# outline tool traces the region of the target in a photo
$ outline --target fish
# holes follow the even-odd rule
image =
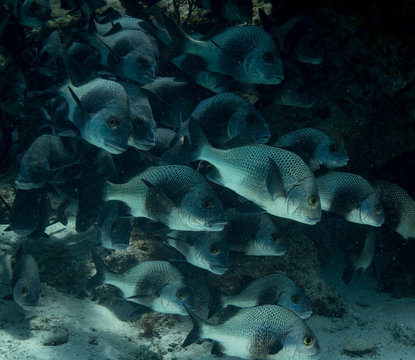
[[[190,167],[181,165],[151,166],[125,184],[115,184],[107,182],[104,188],[104,201],[113,200],[120,200],[130,208],[130,214],[135,217],[143,217],[157,221],[173,230],[196,231],[220,231],[224,228],[226,221],[222,203],[204,177]]]
[[[121,78],[127,80],[131,80],[141,84],[145,84],[153,81],[157,75],[159,63],[159,49],[156,39],[144,25],[144,21],[136,18],[128,17],[129,21],[127,26],[119,19],[108,24],[111,28],[108,30],[107,24],[97,24],[93,18],[91,18],[89,30],[91,34],[90,40],[90,44],[98,50],[100,54],[102,64],[112,71]],[[131,26],[130,22],[134,23]]]
[[[179,142],[169,151],[164,154],[161,160],[164,163],[179,161],[183,163],[199,160],[206,160],[209,164],[209,170],[206,175],[209,180],[217,184],[232,190],[239,195],[254,203],[270,214],[312,225],[321,220],[321,209],[317,185],[312,172],[299,156],[286,150],[261,144],[251,144],[232,148],[224,150],[215,148],[210,145],[195,119],[190,119],[183,123],[182,131],[185,140]]]
[[[122,203],[115,201],[109,201],[104,203],[103,207],[100,212],[97,219],[97,225],[100,230],[101,244],[104,248],[114,250],[124,250],[129,246],[131,233],[133,228],[133,218],[126,216],[122,216],[120,213]]]
[[[373,185],[383,205],[385,214],[385,223],[391,227],[405,239],[415,238],[415,202],[403,188],[394,183],[386,181],[376,180]]]
[[[215,302],[211,306],[209,313],[209,317],[217,312],[220,308],[225,308],[229,305],[245,308],[267,304],[284,306],[286,308],[297,314],[300,318],[305,319],[311,316],[312,312],[310,301],[304,292],[295,282],[285,275],[281,273],[274,273],[256,279],[252,281],[238,293],[234,295],[226,295],[215,292],[214,297]]]
[[[23,101],[25,96],[26,86],[26,81],[22,71],[19,65],[15,64],[14,65],[10,65],[2,76],[0,80],[0,109],[12,115],[16,115],[22,110],[24,105]]]
[[[121,295],[124,299],[147,307],[155,311],[163,313],[186,315],[185,306],[193,307],[193,295],[189,288],[186,287],[185,279],[178,269],[166,261],[147,261],[138,263],[123,273],[114,273],[109,270],[98,255],[93,253],[93,259],[95,263],[97,274],[87,281],[87,289],[91,289],[104,284],[110,284],[120,289]]]
[[[66,49],[64,49],[64,60],[66,71],[71,83],[76,86],[80,86],[93,80],[97,77],[96,72],[101,69],[99,54],[96,49],[88,44],[86,44],[75,41]]]
[[[65,169],[71,167],[79,162],[75,155],[65,148],[61,138],[58,136],[47,134],[43,134],[34,140],[21,159],[19,169],[14,183],[17,189],[26,190],[44,188],[49,181]]]
[[[143,85],[141,88],[146,95],[150,103],[156,123],[164,125],[178,128],[182,119],[187,119],[190,115],[196,103],[195,94],[195,90],[188,81],[179,79],[172,77],[157,77],[153,82]],[[180,97],[176,95],[180,93]]]
[[[91,144],[108,151],[112,154],[120,154],[126,150],[131,132],[131,122],[129,117],[128,96],[122,85],[113,81],[98,78],[76,88],[72,83],[67,83],[59,89],[60,96],[64,97],[69,107],[68,119],[79,129],[82,138]]]
[[[330,212],[340,216],[351,222],[379,227],[384,223],[385,215],[381,201],[375,190],[368,181],[359,175],[350,173],[329,171],[328,173],[316,178],[320,196],[322,210]]]
[[[214,232],[184,232],[174,231],[166,233],[166,243],[180,252],[186,259],[189,263],[200,268],[205,269],[217,275],[222,275],[227,271],[228,267],[229,247],[226,238],[226,230]]]
[[[301,157],[314,173],[322,165],[329,169],[333,169],[347,165],[349,158],[345,148],[339,143],[320,130],[312,128],[302,128],[279,137],[273,146],[286,149],[295,153]]]
[[[13,5],[13,11],[14,15],[18,18],[22,24],[30,28],[44,27],[46,23],[51,17],[52,10],[51,9],[51,5],[49,0],[12,0],[8,1]]]
[[[23,190],[17,189],[13,204],[9,214],[9,223],[12,230],[19,236],[35,236],[43,234],[44,230],[49,225],[49,205],[47,201],[46,193],[45,189],[39,189]]]
[[[234,208],[226,209],[226,216],[229,223],[227,227],[228,231],[228,242],[231,251],[240,252],[246,255],[259,256],[279,256],[284,255],[287,251],[286,242],[281,230],[268,214],[264,213],[255,214],[248,214],[240,211]]]
[[[206,70],[207,65],[201,57],[191,54],[175,57],[171,62],[178,68],[193,79],[197,84],[204,88],[209,90],[214,93],[218,94],[237,90],[239,83],[234,79],[232,77]]]
[[[13,269],[12,280],[11,284],[13,288],[13,300],[22,308],[29,311],[34,309],[38,303],[41,283],[40,280],[38,264],[31,254],[21,254],[17,260],[16,264]]]
[[[131,122],[131,127],[132,131],[127,144],[140,150],[150,150],[155,144],[155,134],[156,124],[154,120],[150,103],[144,94],[140,89],[140,87],[130,82],[121,82],[121,83],[127,93],[128,97],[129,111]]]
[[[280,26],[273,25],[268,17],[262,9],[259,9],[259,14],[261,22],[265,29],[277,42],[281,51],[289,56],[292,60],[315,65],[321,64],[324,59],[324,42],[318,25],[315,20],[311,16],[304,14],[294,16]]]
[[[240,136],[249,138],[258,143],[266,143],[269,139],[271,135],[269,128],[263,117],[259,112],[249,101],[238,95],[231,93],[222,93],[201,101],[192,112],[191,117],[198,121],[211,146],[219,147],[223,146],[229,141]]]
[[[295,360],[318,359],[321,350],[317,339],[312,331],[298,315],[282,306],[276,305],[263,305],[249,308],[240,308],[229,306],[225,309],[218,324],[214,324],[199,317],[190,310],[187,310],[193,323],[193,328],[185,340],[182,346],[186,347],[199,339],[210,339],[215,342],[212,348],[211,353],[238,357],[242,359],[274,359]]]
[[[65,67],[63,57],[63,48],[59,33],[56,29],[49,35],[43,43],[41,48],[37,56],[36,62],[38,63],[38,71],[43,75],[52,77],[61,74],[65,74]]]
[[[231,23],[239,23],[248,22],[252,20],[253,14],[253,5],[252,0],[227,0],[223,1],[219,0],[196,0],[196,6],[212,12],[221,16],[222,18],[227,20]]]
[[[353,250],[354,254],[345,254],[345,267],[342,276],[342,280],[347,284],[352,280],[355,273],[356,273],[360,276],[372,263],[376,251],[377,241],[377,236],[374,228],[370,228],[369,232],[364,237],[363,241],[359,241],[359,239],[355,239],[354,242],[355,245]]]
[[[167,151],[176,143],[177,139],[177,132],[171,129],[167,128],[157,127],[154,134],[155,138],[155,145],[150,151],[155,157],[160,157]]]
[[[264,31],[261,27],[252,25],[247,26],[231,27],[205,40],[196,40],[187,35],[170,19],[166,17],[165,21],[167,29],[172,37],[173,41],[169,48],[169,55],[171,59],[184,54],[193,54],[203,59],[205,66],[204,70],[229,76],[242,83],[255,84],[280,84],[284,78],[283,64],[277,47],[270,35]]]

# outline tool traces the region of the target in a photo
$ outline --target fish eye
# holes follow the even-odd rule
[[[212,197],[204,197],[201,201],[201,206],[204,208],[209,209],[214,207],[215,206],[214,201]]]
[[[247,119],[245,120],[248,125],[253,125],[256,121],[256,120],[255,116],[251,115],[249,115],[245,118]]]
[[[319,200],[317,196],[311,196],[308,200],[309,205],[313,207],[315,207],[319,204]]]
[[[336,153],[338,150],[338,146],[335,144],[333,143],[329,145],[329,151],[332,153]]]
[[[218,248],[216,244],[212,244],[211,246],[210,244],[209,251],[212,252],[210,253],[214,255],[218,253]]]
[[[118,232],[117,231],[117,223],[114,221],[112,224],[110,229],[112,233]]]
[[[295,304],[299,304],[300,300],[300,295],[296,294],[291,297],[291,301]]]
[[[113,129],[117,129],[119,124],[119,120],[115,117],[114,116],[110,118],[107,122],[108,127],[112,128]]]
[[[271,52],[265,52],[262,57],[264,62],[267,63],[271,63],[273,60],[273,56]]]
[[[185,289],[179,289],[176,293],[177,298],[181,299],[179,300],[184,300],[184,298],[185,298],[187,294]]]
[[[375,214],[379,214],[382,213],[382,206],[379,204],[378,204],[374,206],[374,210]]]
[[[142,57],[138,59],[138,65],[141,67],[147,67],[149,64],[148,60],[146,58]]]
[[[23,297],[27,297],[29,293],[29,287],[27,286],[23,286],[21,290],[21,293]]]
[[[303,342],[306,346],[310,346],[314,344],[314,337],[312,335],[308,334],[306,334],[303,339]]]
[[[39,8],[39,3],[38,5],[37,1],[33,1],[30,6],[30,8],[31,10]]]
[[[270,235],[270,240],[275,243],[278,243],[280,240],[277,234],[275,232],[271,234]]]
[[[33,163],[33,167],[32,172],[37,173],[41,172],[40,171],[41,165],[41,163],[37,161]]]
[[[145,122],[145,120],[144,116],[138,115],[140,116],[138,116],[134,119],[134,123],[136,126],[137,128],[141,123]]]

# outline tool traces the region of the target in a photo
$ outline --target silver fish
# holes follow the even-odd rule
[[[25,190],[36,189],[45,187],[48,181],[59,171],[76,164],[76,160],[73,154],[65,148],[60,137],[48,134],[43,134],[34,140],[34,141],[26,151],[21,159],[18,173],[14,183],[18,189]]]
[[[198,121],[210,144],[216,147],[220,147],[229,141],[239,136],[250,138],[259,143],[266,143],[271,135],[268,126],[259,111],[247,100],[233,93],[222,93],[201,101],[193,111],[191,117]]]
[[[246,255],[261,256],[280,256],[285,254],[287,250],[285,239],[281,231],[269,215],[265,213],[259,214],[245,214],[233,208],[226,210],[226,215],[229,222],[227,227],[228,231],[228,240],[229,246],[232,251],[241,252]]]
[[[20,257],[13,270],[12,284],[13,288],[13,299],[19,306],[26,310],[31,310],[37,305],[40,291],[40,282],[38,265],[35,259],[31,255],[25,254]]]
[[[88,289],[94,288],[103,284],[109,284],[118,288],[121,292],[121,296],[126,300],[140,304],[150,308],[155,311],[163,313],[187,315],[184,306],[193,307],[193,298],[192,294],[186,287],[185,281],[179,270],[168,262],[164,261],[149,261],[138,263],[128,270],[122,273],[114,273],[109,270],[96,253],[93,256],[97,271],[96,275],[88,281],[87,286]]]
[[[245,359],[295,360],[318,359],[321,347],[312,331],[299,316],[284,307],[277,305],[263,305],[249,308],[238,308],[230,306],[225,310],[221,320],[218,324],[213,324],[200,318],[188,310],[190,316],[194,326],[182,346],[187,346],[199,339],[210,339],[216,342],[212,349],[212,353],[220,353]]]
[[[108,201],[103,206],[97,220],[97,226],[99,227],[101,235],[101,245],[107,249],[118,250],[122,250],[128,247],[133,226],[133,221],[131,217],[119,215],[120,207],[120,203],[115,201]]]
[[[384,207],[386,222],[389,225],[399,234],[406,239],[415,238],[415,201],[409,196],[407,192],[398,185],[387,181],[375,181],[374,186],[381,200]]]
[[[334,213],[345,218],[347,221],[374,226],[381,226],[385,220],[383,208],[379,197],[372,186],[361,176],[350,173],[331,171],[324,175],[316,178],[320,196],[322,210]]]
[[[311,305],[309,299],[300,287],[292,280],[285,275],[280,273],[275,273],[258,278],[249,283],[244,289],[237,294],[231,295],[218,294],[215,298],[217,299],[215,306],[210,309],[210,314],[214,314],[219,309],[231,305],[244,308],[268,304],[271,305],[281,305],[294,312],[303,319],[310,317],[312,313]]]
[[[190,118],[183,126],[183,132],[188,132],[187,141],[180,143],[162,157],[163,162],[204,160],[212,164],[207,175],[208,179],[218,184],[228,188],[257,205],[272,215],[287,218],[308,224],[315,224],[320,220],[321,212],[317,185],[313,174],[300,157],[288,151],[274,147],[260,144],[247,145],[224,150],[213,148],[208,142],[196,121]]]
[[[141,27],[141,23],[135,27],[121,25],[119,20],[110,23],[111,29],[107,31],[107,26],[95,24],[97,29],[89,29],[92,34],[91,39],[91,44],[100,52],[102,64],[107,67],[120,77],[127,80],[131,80],[143,84],[148,83],[154,80],[158,71],[159,57],[159,51],[157,41],[149,32],[146,28]],[[103,28],[101,34],[99,28]],[[131,18],[137,21],[140,19]]]
[[[131,133],[131,122],[129,118],[128,97],[127,93],[121,85],[113,81],[98,78],[78,87],[73,86],[71,83],[66,84],[60,88],[59,92],[65,99],[69,106],[69,110],[68,119],[76,125],[80,132],[83,139],[90,143],[107,151],[113,154],[118,154],[126,150],[129,137]]]
[[[249,26],[231,27],[218,34],[213,36],[208,40],[196,40],[182,32],[172,20],[166,17],[165,21],[168,31],[174,40],[171,49],[173,57],[185,54],[191,54],[199,56],[204,62],[205,66],[205,70],[229,76],[242,83],[259,84],[279,84],[284,78],[283,64],[277,47],[272,39],[261,27],[255,26]]]
[[[283,148],[293,152],[300,156],[308,165],[313,172],[320,168],[321,164],[329,169],[333,169],[339,167],[346,166],[349,159],[346,151],[343,146],[331,138],[322,131],[312,128],[303,128],[284,135],[279,138],[273,145],[277,147]]]
[[[196,231],[221,231],[226,223],[225,216],[222,204],[205,178],[190,167],[178,165],[169,165],[148,168],[125,184],[114,184],[107,182],[104,191],[104,200],[119,200],[129,206],[131,215],[135,217],[145,217],[159,222],[173,230]]]
[[[173,247],[185,256],[186,260],[193,265],[207,270],[215,274],[220,275],[224,274],[228,268],[228,263],[229,247],[226,240],[226,230],[215,232],[177,232],[179,231],[169,232],[166,236],[166,240],[167,244]]]
[[[155,137],[154,133],[156,128],[156,124],[154,120],[151,107],[149,102],[138,86],[130,82],[122,82],[121,84],[126,91],[128,96],[129,110],[132,131],[127,144],[141,150],[148,150],[155,145]]]

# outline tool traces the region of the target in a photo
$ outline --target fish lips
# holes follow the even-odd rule
[[[227,220],[225,219],[216,219],[214,220],[206,221],[205,224],[206,228],[207,228],[211,231],[222,231],[226,225],[227,224]]]
[[[107,151],[113,154],[119,154],[123,152],[127,149],[127,146],[120,145],[120,144],[113,141],[107,140],[105,140],[104,143],[105,146]]]
[[[36,183],[28,181],[20,180],[16,179],[14,183],[17,189],[23,190],[27,190],[38,189],[44,187],[45,184],[41,183]]]
[[[228,269],[228,267],[220,265],[212,265],[209,267],[209,271],[217,275],[223,275]]]

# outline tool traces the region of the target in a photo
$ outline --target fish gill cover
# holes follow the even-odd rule
[[[351,313],[350,288],[357,283],[364,284],[362,273],[374,281],[376,290],[392,293],[395,297],[415,297],[415,256],[414,121],[415,38],[410,37],[414,10],[403,0],[393,6],[387,1],[349,2],[314,1],[164,0],[7,0],[0,5],[0,293],[0,326],[13,336],[15,327],[23,331],[48,331],[47,339],[34,337],[32,359],[50,358],[36,345],[66,345],[75,352],[61,358],[87,358],[192,359],[219,353],[244,359],[323,359],[340,355],[341,348],[320,340],[327,336],[318,316],[347,320]],[[82,318],[82,329],[102,326],[95,319],[112,319],[99,337],[90,333],[82,346],[83,330],[69,327],[63,318],[67,304],[78,300]],[[397,330],[390,323],[384,330],[395,339],[408,339],[412,330]],[[386,353],[369,344],[359,352],[346,344],[344,354]],[[111,346],[110,332],[131,339],[128,347],[120,338]],[[27,359],[13,349],[5,358]],[[94,316],[100,304],[111,311]],[[200,339],[210,339],[213,346],[200,345]],[[75,337],[82,355],[76,353]]]

